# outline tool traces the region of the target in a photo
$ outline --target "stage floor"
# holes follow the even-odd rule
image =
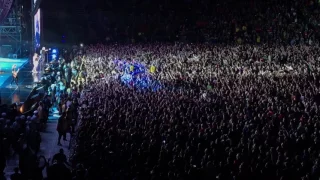
[[[32,89],[33,81],[32,72],[31,74],[32,69],[32,65],[28,64],[28,59],[16,59],[0,58],[0,66],[1,70],[0,79],[0,97],[1,99],[0,104],[11,104],[17,102],[24,102],[28,96]],[[11,78],[11,69],[13,64],[16,64],[19,69],[20,67],[19,75],[18,73],[19,82],[19,86],[14,85],[10,86]]]

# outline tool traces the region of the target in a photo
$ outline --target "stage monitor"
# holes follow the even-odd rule
[[[37,12],[34,17],[34,44],[36,49],[40,48],[41,32],[41,12],[39,8],[37,11]]]

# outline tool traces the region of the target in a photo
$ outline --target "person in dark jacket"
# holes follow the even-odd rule
[[[63,138],[66,142],[66,133],[67,133],[69,128],[68,126],[68,122],[66,118],[66,112],[63,112],[61,116],[58,121],[57,128],[57,130],[59,134],[58,141],[58,145],[60,146],[62,145],[61,142],[60,143],[62,136]]]
[[[47,170],[48,180],[58,180],[56,179],[63,180],[69,180],[73,177],[70,176],[72,175],[71,172],[66,166],[60,159],[57,159],[53,165],[49,166]]]
[[[14,172],[10,177],[11,180],[23,180],[23,177],[21,173],[19,173],[19,169],[17,166],[15,169],[14,167]]]

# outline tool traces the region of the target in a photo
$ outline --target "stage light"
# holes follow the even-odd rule
[[[57,55],[56,54],[52,54],[52,59],[56,59]]]
[[[58,50],[54,49],[53,48],[52,53],[57,53],[57,51]]]
[[[82,42],[80,45],[80,47],[83,47],[84,46]]]

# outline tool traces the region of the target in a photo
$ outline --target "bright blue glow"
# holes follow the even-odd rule
[[[120,78],[120,81],[126,85],[130,87],[134,87],[141,90],[146,90],[148,89],[154,91],[160,90],[162,88],[162,84],[158,81],[153,78],[151,74],[147,73],[147,68],[142,64],[138,62],[127,62],[119,60],[114,61],[118,68],[117,69],[124,73],[123,74]]]
[[[57,53],[57,51],[58,50],[54,49],[53,48],[52,53]]]
[[[9,72],[10,72],[13,65],[14,64],[18,65],[17,66],[17,68],[22,68],[25,63],[29,61],[26,59],[17,59],[1,58],[0,56],[0,71]],[[6,81],[10,76],[12,74],[8,73],[4,73],[0,75],[0,91],[2,90],[1,87]],[[5,100],[3,93],[2,100]],[[2,103],[7,103],[3,101],[2,101]]]
[[[58,56],[56,54],[52,54],[52,59],[54,59]]]

